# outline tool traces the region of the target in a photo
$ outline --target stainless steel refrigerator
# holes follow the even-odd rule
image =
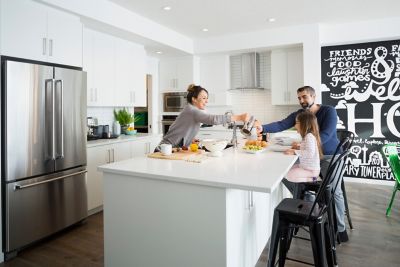
[[[6,57],[1,57],[1,153],[3,250],[7,259],[11,258],[23,247],[76,223],[81,221],[87,217],[86,160],[86,74],[78,68],[29,61]]]

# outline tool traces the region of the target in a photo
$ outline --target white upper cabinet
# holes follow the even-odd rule
[[[231,100],[229,92],[228,92],[230,80],[229,55],[213,55],[211,56],[200,56],[200,85],[208,90],[209,94],[208,105],[231,105]]]
[[[273,105],[298,105],[297,94],[297,88],[304,86],[303,61],[303,54],[301,48],[289,48],[287,49],[273,50],[271,53],[271,97]]]
[[[147,64],[146,59],[146,53],[144,48],[145,47],[131,43],[132,59],[130,62],[130,68],[125,77],[126,79],[126,83],[130,85],[128,90],[130,98],[132,102],[135,107],[143,107],[147,106],[146,81],[146,68]]]
[[[160,82],[160,87],[161,91],[186,91],[189,84],[192,84],[194,81],[193,76],[193,59],[192,55],[187,57],[175,58],[166,58],[160,60],[159,68]]]
[[[110,106],[119,107],[146,106],[146,85],[145,81],[146,55],[144,47],[116,37],[88,29],[84,29],[84,70],[87,71],[88,83],[87,95],[88,106]]]
[[[8,56],[75,66],[82,66],[82,25],[79,17],[57,10],[30,0],[1,0],[1,44],[2,54]]]
[[[112,106],[113,102],[114,94],[113,90],[114,86],[114,48],[113,50],[114,43],[113,39],[108,35],[85,29],[84,34],[84,48],[83,67],[87,74],[87,98],[88,106]]]

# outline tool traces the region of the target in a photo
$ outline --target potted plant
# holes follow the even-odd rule
[[[125,134],[127,129],[130,125],[132,123],[134,123],[140,119],[133,114],[132,114],[125,108],[119,110],[118,111],[114,110],[114,116],[116,121],[118,121],[121,126],[121,132]]]

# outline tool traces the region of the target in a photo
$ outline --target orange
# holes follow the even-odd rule
[[[190,150],[193,152],[197,152],[198,150],[198,144],[192,143],[190,146]]]

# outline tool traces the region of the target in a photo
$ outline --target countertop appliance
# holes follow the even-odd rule
[[[165,92],[167,93],[163,93],[163,111],[166,112],[178,112],[182,111],[187,102],[186,95],[188,94],[185,92]]]
[[[1,167],[2,195],[3,249],[6,260],[14,257],[21,248],[87,218],[86,158],[86,73],[79,68],[51,64],[7,57],[1,57],[2,76],[1,83]]]

